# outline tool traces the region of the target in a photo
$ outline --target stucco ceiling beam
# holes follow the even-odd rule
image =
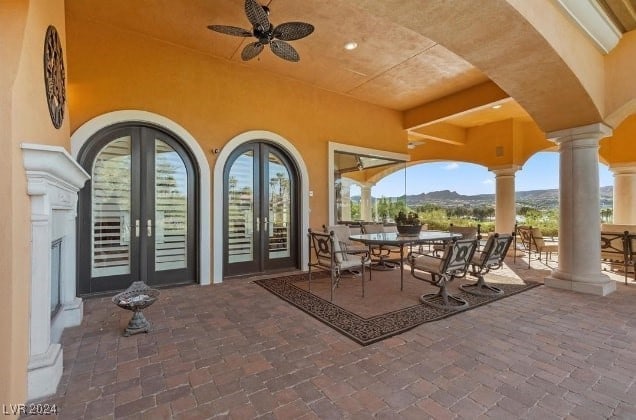
[[[439,120],[499,101],[509,98],[507,94],[492,81],[488,81],[478,85],[414,108],[408,110],[403,113],[403,124],[405,129],[412,130]]]
[[[415,31],[440,44],[476,67],[518,102],[545,132],[597,123],[601,120],[604,97],[603,57],[589,39],[554,5],[543,1],[540,8],[533,2],[520,0],[478,1],[449,2],[440,0],[427,2],[425,8],[419,0],[359,0],[355,3],[370,13]],[[406,129],[422,123],[423,117],[416,123],[405,117]],[[453,28],[449,30],[448,22],[453,22]]]
[[[417,129],[412,132],[424,139],[431,140],[454,145],[465,145],[466,141],[466,129],[447,123],[435,123],[437,124],[428,125]]]

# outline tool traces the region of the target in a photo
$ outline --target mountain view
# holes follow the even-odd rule
[[[406,196],[406,202],[409,207],[427,204],[433,204],[444,207],[471,206],[469,207],[490,206],[495,206],[495,194],[463,195],[453,191],[445,190]],[[558,202],[559,198],[558,189],[548,189],[544,190],[516,191],[516,201],[519,206],[523,206],[546,210],[558,208]],[[601,208],[611,208],[613,201],[613,186],[605,186],[600,188],[600,196]],[[352,201],[359,202],[360,196],[351,196]],[[389,197],[395,200],[403,197]],[[375,201],[379,197],[374,197]]]

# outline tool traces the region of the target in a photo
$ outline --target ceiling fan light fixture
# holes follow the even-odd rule
[[[344,44],[344,49],[350,51],[356,49],[358,46],[357,42],[351,41]]]

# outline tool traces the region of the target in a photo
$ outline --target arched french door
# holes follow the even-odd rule
[[[224,174],[224,274],[229,276],[299,269],[299,224],[300,216],[298,171],[289,156],[281,149],[272,143],[264,141],[255,141],[243,144],[232,152],[225,167]]]
[[[78,155],[78,161],[92,177],[80,194],[78,220],[79,264],[78,293],[84,295],[124,289],[134,281],[141,280],[152,286],[162,286],[193,283],[197,277],[197,221],[196,208],[198,175],[189,152],[175,136],[157,127],[135,123],[111,126],[98,132],[88,140]]]

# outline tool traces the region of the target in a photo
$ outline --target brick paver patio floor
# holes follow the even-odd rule
[[[192,286],[162,290],[161,300],[144,312],[155,327],[153,332],[124,338],[121,334],[131,314],[114,306],[108,298],[87,299],[83,325],[66,330],[63,337],[64,372],[57,394],[46,401],[58,404],[59,418],[186,418],[278,418],[282,419],[455,418],[636,418],[636,284],[624,285],[621,276],[615,276],[619,290],[606,297],[584,295],[542,286],[440,321],[424,324],[400,335],[364,348],[248,280],[231,280],[209,287]],[[504,268],[523,278],[541,280],[549,271],[539,262],[529,271],[526,261]]]

